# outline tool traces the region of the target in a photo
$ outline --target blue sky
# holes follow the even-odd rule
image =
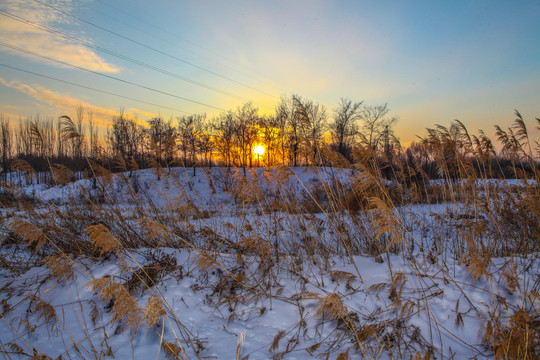
[[[397,134],[405,144],[436,124],[448,125],[452,119],[461,119],[473,132],[483,128],[491,135],[493,124],[510,125],[514,109],[519,109],[530,123],[540,113],[540,1],[410,1],[154,1],[92,0],[72,2],[65,0],[2,0],[0,10],[80,40],[85,44],[50,33],[0,14],[0,42],[11,46],[0,45],[0,63],[145,102],[113,96],[0,66],[0,112],[12,119],[29,116],[54,117],[65,114],[73,115],[78,104],[84,105],[104,127],[121,108],[142,121],[158,114],[168,117],[201,112],[216,116],[223,109],[233,109],[250,99],[265,113],[271,112],[281,95],[297,94],[326,106],[329,114],[343,96],[372,105],[389,103],[392,116],[398,116]],[[152,91],[21,52],[21,49],[157,90]],[[163,72],[158,72],[111,55],[111,51],[140,63],[150,64]],[[53,4],[56,10],[42,4]]]

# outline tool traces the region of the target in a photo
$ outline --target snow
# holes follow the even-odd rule
[[[331,271],[339,270],[354,274],[354,280],[347,285],[342,281],[333,281],[316,266],[308,270],[312,276],[303,283],[283,270],[278,273],[272,290],[276,295],[271,301],[267,298],[238,304],[233,319],[227,305],[216,306],[219,297],[211,293],[220,282],[216,271],[207,273],[208,279],[192,267],[184,277],[167,275],[159,285],[163,300],[168,303],[175,318],[170,317],[150,329],[141,328],[135,336],[132,331],[117,334],[117,326],[110,323],[111,315],[86,285],[90,278],[81,271],[76,271],[76,279],[64,281],[47,278],[47,269],[35,268],[16,278],[4,277],[2,284],[2,296],[16,309],[0,323],[1,343],[15,342],[24,347],[20,334],[42,353],[55,358],[59,356],[77,356],[72,340],[91,357],[93,347],[106,343],[111,347],[115,358],[131,358],[142,359],[155,358],[159,351],[161,331],[166,341],[174,342],[175,333],[188,332],[201,342],[202,348],[199,355],[206,358],[230,359],[235,357],[237,340],[242,332],[245,336],[242,355],[250,355],[249,359],[265,359],[274,354],[268,350],[275,336],[282,330],[287,331],[278,349],[283,350],[286,343],[292,339],[300,328],[300,345],[285,357],[291,359],[303,359],[311,357],[305,349],[332,335],[334,322],[317,317],[317,300],[302,298],[305,294],[315,292],[322,295],[335,293],[340,295],[348,309],[364,318],[371,316],[382,322],[385,318],[379,309],[391,309],[392,305],[388,295],[388,287],[391,282],[387,263],[378,263],[369,258],[356,256],[352,264],[337,258],[331,260]],[[491,293],[505,294],[504,285],[484,279],[475,282],[471,280],[463,266],[454,264],[456,276],[446,284],[444,275],[435,276],[436,282],[424,276],[440,274],[442,270],[436,264],[422,268],[422,277],[418,277],[401,257],[392,257],[390,261],[394,272],[403,272],[407,279],[403,299],[415,302],[423,297],[429,304],[429,309],[424,305],[408,326],[416,325],[425,339],[435,337],[436,357],[447,358],[453,354],[457,358],[465,358],[484,353],[478,338],[478,330],[487,316],[488,307],[492,304]],[[22,294],[35,291],[43,299],[55,307],[58,319],[53,328],[38,319],[38,314],[27,313]],[[87,261],[88,272],[96,278],[104,276],[120,276],[121,270],[111,261],[103,263]],[[179,264],[189,266],[193,254],[186,250],[163,249],[167,253],[175,255]],[[97,302],[103,318],[92,327],[90,301]],[[18,325],[27,316],[37,327],[33,333],[28,333]],[[532,276],[538,273],[538,261],[528,272],[522,275],[522,281],[530,281]],[[456,325],[456,304],[459,300],[458,311],[465,314],[463,327]],[[318,351],[330,351],[332,359],[345,349],[339,347],[328,349],[323,345]],[[155,288],[144,292],[138,300],[142,308]],[[380,291],[366,290],[377,284],[388,284]],[[518,298],[507,296],[508,302],[518,302]],[[38,288],[37,278],[43,281]]]
[[[341,219],[354,235],[355,218],[341,218],[342,214],[288,214],[278,211],[268,215],[257,210],[261,203],[246,204],[236,198],[234,192],[225,189],[239,185],[227,177],[227,169],[217,168],[206,170],[178,169],[163,170],[159,177],[152,169],[112,175],[111,179],[81,180],[61,186],[30,185],[18,190],[27,196],[34,195],[46,211],[53,203],[62,211],[73,211],[73,198],[79,204],[101,198],[105,206],[120,208],[126,216],[134,215],[133,209],[151,201],[157,208],[185,210],[190,202],[201,211],[209,211],[206,216],[187,216],[178,222],[199,231],[206,227],[238,244],[253,232],[275,232],[274,237],[281,240],[280,247],[291,252],[280,255],[267,272],[256,251],[244,253],[242,261],[226,252],[212,254],[220,262],[204,271],[198,264],[199,250],[190,248],[130,249],[104,259],[81,256],[75,260],[74,278],[53,278],[46,266],[33,263],[35,258],[31,251],[18,245],[2,246],[0,254],[8,262],[26,262],[29,266],[19,272],[0,271],[0,299],[3,308],[0,323],[0,352],[7,354],[15,343],[30,355],[36,350],[52,358],[166,359],[163,341],[182,345],[187,358],[235,359],[239,340],[243,336],[240,358],[269,359],[288,349],[284,359],[305,359],[317,356],[334,358],[348,350],[351,357],[399,358],[428,350],[421,343],[433,344],[434,357],[459,359],[491,355],[481,342],[481,328],[499,302],[496,297],[504,298],[509,308],[522,306],[523,294],[512,292],[504,281],[503,271],[511,260],[519,265],[518,281],[523,291],[530,290],[538,280],[540,265],[538,256],[492,259],[487,274],[475,280],[467,270],[466,265],[441,251],[433,253],[416,248],[409,253],[377,256],[348,256],[332,230],[332,220]],[[156,259],[175,259],[179,269],[163,273],[156,284],[133,293],[142,312],[153,293],[165,304],[166,316],[148,329],[143,322],[136,333],[113,321],[113,310],[87,285],[91,280],[105,277],[124,284],[133,273]],[[260,187],[265,200],[288,193],[303,197],[337,180],[345,184],[350,180],[351,170],[300,168],[285,170],[259,168],[248,172],[248,177]],[[412,205],[397,209],[411,228],[410,236],[425,240],[428,249],[434,231],[432,218],[449,211],[445,204],[430,205]],[[320,311],[322,299],[336,293],[346,308],[350,324],[357,325],[356,331],[383,324],[378,341],[368,336],[362,342],[363,348],[355,347],[355,336],[343,323]],[[294,253],[294,244],[302,244],[300,226],[308,218],[309,232],[336,248],[336,255],[326,259],[316,254]],[[29,298],[31,293],[55,308],[57,320],[46,322]],[[235,288],[233,279],[243,272],[246,286]],[[392,342],[394,330],[401,333],[408,344]],[[281,330],[283,335],[275,349],[271,345]],[[99,314],[94,325],[91,314],[93,310]],[[388,342],[379,354],[381,338]],[[281,188],[276,188],[278,176],[282,182]],[[271,177],[274,181],[261,181],[262,177]],[[396,318],[404,319],[402,323],[392,322]],[[11,354],[11,358],[26,358]],[[459,204],[452,210],[459,212]]]

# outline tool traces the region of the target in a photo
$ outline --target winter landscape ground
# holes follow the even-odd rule
[[[400,185],[355,168],[282,167],[247,169],[218,168],[161,168],[109,174],[54,186],[32,184],[7,187],[2,215],[0,352],[5,359],[172,359],[239,359],[454,358],[534,358],[539,355],[540,263],[538,259],[539,193],[536,181],[493,179],[441,180],[426,182],[422,197]]]

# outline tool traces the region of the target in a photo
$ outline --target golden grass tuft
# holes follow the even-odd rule
[[[371,212],[374,216],[377,229],[376,239],[380,239],[384,234],[389,235],[390,241],[386,246],[386,251],[389,251],[394,244],[403,244],[404,238],[400,231],[401,228],[399,220],[393,212],[391,207],[383,200],[377,197],[373,197],[369,199],[369,204],[371,208]]]
[[[89,159],[89,166],[91,171],[95,177],[106,177],[108,181],[109,179],[110,181],[110,171],[91,159]]]
[[[144,310],[143,317],[146,323],[146,327],[149,328],[155,326],[162,317],[166,315],[166,312],[164,308],[161,300],[154,294],[152,294],[147,302]]]
[[[480,334],[482,338],[482,342],[492,349],[496,359],[538,359],[540,356],[540,319],[538,305],[532,313],[523,309],[518,309],[507,321],[499,316],[493,315],[491,319],[486,321],[480,329]]]
[[[330,276],[332,281],[335,282],[344,281],[348,284],[356,279],[356,278],[357,277],[349,272],[336,270],[334,271],[330,271]]]
[[[414,357],[414,360],[431,360],[432,358],[432,352],[430,351],[427,351],[423,352],[417,352]]]
[[[279,347],[279,342],[286,334],[287,333],[283,330],[280,330],[273,339],[272,343],[269,349],[270,352],[272,352],[276,351]]]
[[[54,307],[49,303],[43,300],[35,295],[31,294],[26,296],[26,299],[30,301],[30,307],[31,311],[39,313],[38,321],[42,319],[44,320],[46,324],[50,324],[52,330],[56,324],[58,319],[56,311]]]
[[[110,232],[105,226],[101,224],[87,226],[86,230],[93,245],[100,250],[101,255],[108,253],[114,250],[118,246],[119,242]]]
[[[61,185],[68,183],[74,180],[75,178],[74,172],[66,166],[62,164],[53,164],[51,167],[52,176],[55,183]]]
[[[196,256],[196,260],[195,260],[198,267],[202,272],[210,271],[214,269],[219,267],[219,263],[212,257],[202,252],[199,252]]]
[[[128,165],[130,170],[132,171],[137,170],[139,170],[139,167],[134,157],[132,156],[129,160],[127,164]]]
[[[15,219],[11,221],[10,226],[16,236],[20,236],[31,245],[35,244],[35,249],[36,251],[42,248],[47,242],[47,238],[43,232],[35,225],[27,221],[19,219]]]
[[[489,270],[489,266],[491,262],[489,255],[486,251],[481,251],[471,238],[467,238],[468,247],[467,251],[464,256],[462,263],[467,266],[467,271],[472,277],[474,281],[478,281],[482,276],[490,277],[491,275]]]
[[[238,168],[233,175],[233,183],[234,185],[232,189],[234,195],[240,202],[245,203],[251,203],[260,202],[264,198],[264,194],[259,182],[259,178],[255,170],[251,169],[249,171],[249,176],[246,177]]]
[[[335,293],[332,293],[318,300],[318,308],[316,314],[317,316],[321,317],[327,314],[331,316],[334,320],[342,319],[346,316],[348,312],[346,307],[343,303],[339,295]]]
[[[180,356],[183,352],[182,348],[178,345],[176,343],[168,342],[164,341],[162,346],[164,350],[166,359],[171,360],[181,359],[181,356]]]
[[[155,220],[147,218],[142,218],[137,221],[138,224],[140,224],[147,238],[151,242],[158,241],[156,246],[160,246],[165,239],[173,234],[171,229],[168,227],[155,221]]]
[[[116,323],[124,322],[126,326],[125,330],[132,328],[135,334],[136,333],[142,320],[141,316],[142,312],[135,299],[133,298],[122,284],[115,282],[109,278],[105,277],[92,280],[85,286],[91,287],[93,291],[98,293],[98,297],[103,301],[108,302],[113,302],[112,308],[113,316],[112,321]]]
[[[67,280],[75,277],[75,273],[72,264],[72,259],[66,258],[66,255],[60,255],[58,256],[49,256],[43,261],[49,270],[52,276],[61,279]]]

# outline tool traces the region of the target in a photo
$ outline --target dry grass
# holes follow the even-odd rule
[[[452,357],[441,338],[454,336],[470,317],[484,322],[478,337],[483,345],[467,344],[472,355],[514,359],[534,359],[540,357],[540,287],[538,278],[530,283],[519,281],[538,257],[540,240],[540,205],[539,172],[523,120],[520,116],[508,131],[498,128],[498,134],[516,177],[528,176],[531,181],[501,187],[493,181],[490,172],[493,150],[486,135],[471,136],[460,122],[431,130],[412,154],[394,157],[392,167],[386,158],[374,157],[369,149],[355,148],[355,165],[336,155],[328,157],[342,170],[321,172],[319,178],[296,189],[296,173],[284,165],[259,172],[252,170],[214,173],[207,169],[202,174],[213,196],[224,192],[234,198],[234,205],[213,203],[207,209],[198,201],[194,185],[176,180],[155,163],[155,176],[167,184],[166,194],[177,194],[162,208],[145,192],[143,184],[122,178],[132,203],[127,211],[116,200],[114,175],[96,163],[91,163],[94,192],[79,202],[60,207],[53,204],[34,205],[6,211],[1,248],[13,255],[0,261],[3,269],[18,275],[25,271],[16,269],[20,254],[30,253],[29,267],[45,264],[48,278],[69,287],[80,273],[89,278],[88,287],[96,295],[86,309],[95,328],[107,317],[100,309],[105,305],[118,333],[130,331],[133,339],[142,324],[160,337],[160,348],[168,359],[200,358],[206,343],[184,325],[165,298],[164,279],[197,278],[192,291],[205,291],[205,302],[227,322],[248,320],[264,315],[278,300],[297,306],[300,321],[289,328],[278,331],[266,347],[276,360],[294,352],[341,359],[364,357],[412,358],[421,359]],[[43,322],[50,330],[61,331],[59,312],[39,296],[47,279],[37,277],[31,290],[3,288],[2,316],[7,318],[13,310],[8,300],[20,292],[25,294],[23,305],[38,316],[20,320],[21,343]],[[440,284],[452,284],[460,296],[454,307],[456,330],[443,327],[432,312],[429,301],[444,295]],[[352,261],[356,255],[368,256],[387,266],[387,282],[366,284],[361,270]],[[474,286],[490,291],[491,304],[475,304],[455,274],[461,263],[466,269]],[[116,275],[93,278],[88,263],[115,262],[121,270]],[[112,351],[104,340],[85,353],[80,343],[67,347],[80,349],[81,358],[102,358]],[[45,355],[13,343],[1,345],[0,352],[38,358]],[[190,264],[178,264],[176,258],[159,253],[163,247],[190,251]],[[74,177],[66,167],[52,165],[55,182],[64,185]],[[439,180],[429,179],[427,166],[418,160],[424,150],[433,158]],[[359,293],[365,301],[379,304],[375,309],[350,304],[350,299]],[[406,207],[421,204],[434,209],[427,216],[406,211]],[[331,269],[335,257],[349,260],[349,271]],[[235,348],[236,359],[249,356],[242,348],[245,339],[240,335]],[[397,255],[410,272],[396,271],[391,255]],[[32,177],[33,171],[22,159],[12,165]],[[413,323],[420,318],[428,322],[430,335],[423,333]],[[283,281],[294,281],[298,294],[285,293]],[[117,163],[124,170],[135,168],[132,159]],[[504,257],[507,263],[497,268],[496,258]],[[383,180],[384,173],[391,173],[392,182]],[[148,295],[145,307],[137,301]],[[89,334],[91,327],[80,320]],[[325,290],[331,283],[336,291]],[[166,326],[169,338],[163,335]]]

